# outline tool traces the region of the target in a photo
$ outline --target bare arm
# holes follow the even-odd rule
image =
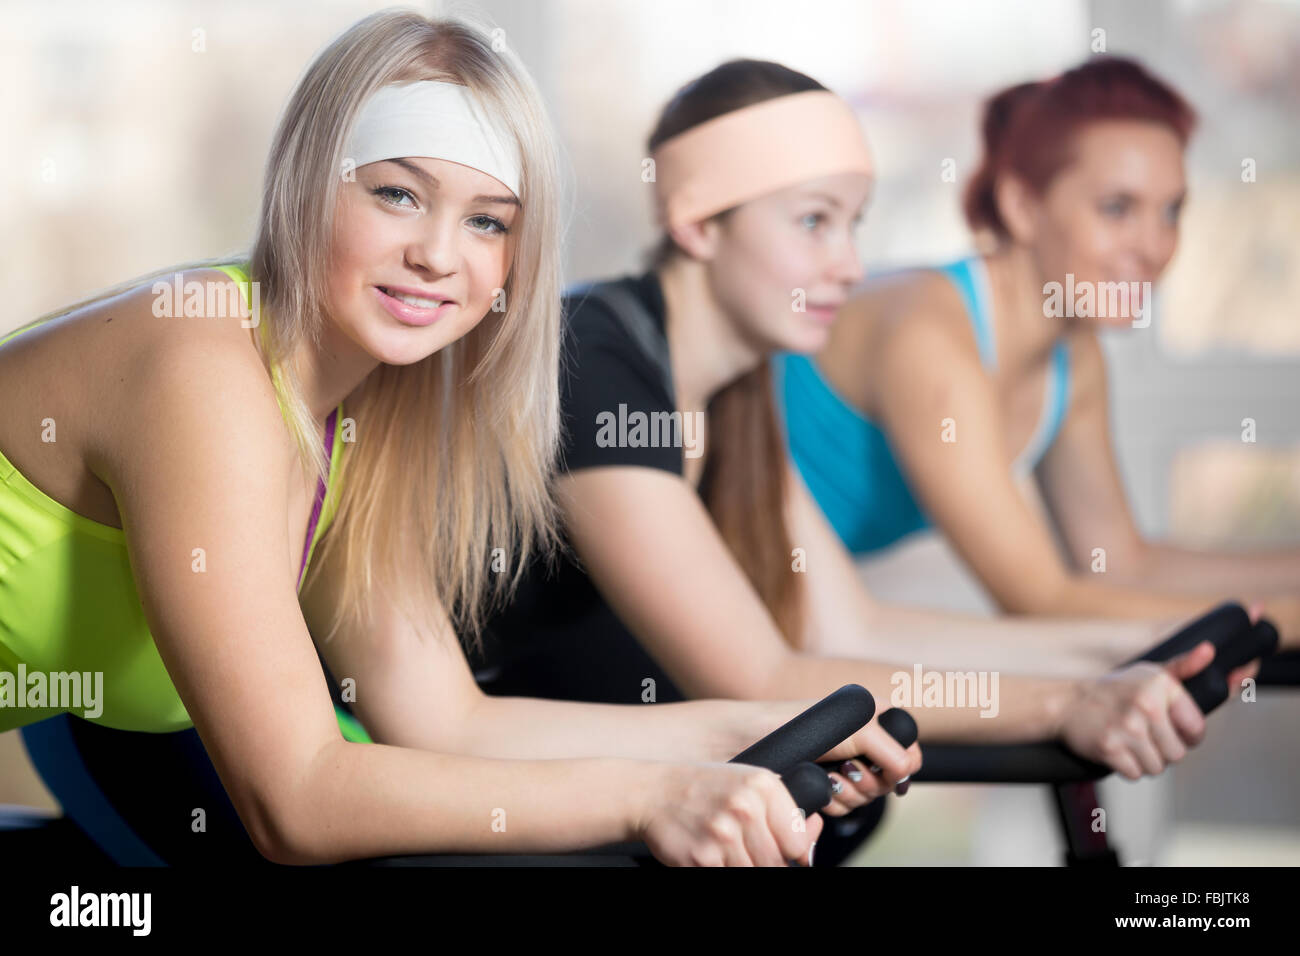
[[[1039,468],[1043,495],[1079,569],[1092,566],[1094,548],[1106,549],[1106,578],[1125,588],[1208,597],[1241,596],[1241,600],[1261,599],[1288,637],[1300,632],[1300,549],[1257,553],[1242,551],[1195,551],[1144,540],[1138,530],[1125,496],[1114,455],[1110,431],[1108,393],[1104,357],[1094,334],[1074,337],[1072,355],[1077,394],[1063,430]]]
[[[985,619],[966,615],[885,604],[872,599],[861,580],[851,558],[811,496],[796,469],[790,463],[787,478],[787,518],[794,545],[805,550],[807,610],[804,646],[814,653],[890,661],[909,666],[918,661],[928,667],[997,670],[1061,677],[1079,677],[1099,674],[1153,646],[1175,626],[1176,621],[1115,621],[1005,618]]]
[[[230,347],[230,333],[193,325],[142,359],[112,437],[113,459],[105,465],[119,506],[146,617],[163,661],[246,828],[261,853],[278,862],[316,863],[393,853],[572,848],[637,837],[661,765],[612,759],[501,761],[342,741],[296,596],[286,524],[291,461],[271,386],[251,349]],[[510,814],[507,832],[494,832],[492,824],[497,807]],[[194,571],[195,549],[202,547],[206,570]]]
[[[1207,641],[1162,669],[1147,663],[1106,672],[1108,667],[1149,647],[1156,632],[1143,624],[982,621],[919,610],[874,610],[839,542],[790,465],[787,489],[787,519],[797,546],[807,545],[808,574],[806,640],[844,648],[883,647],[881,635],[865,629],[883,621],[899,629],[892,655],[903,662],[914,632],[921,637],[919,644],[965,676],[987,679],[993,693],[981,696],[981,719],[990,718],[984,741],[1020,740],[1021,722],[1031,725],[1034,703],[1057,719],[1060,737],[1077,753],[1106,763],[1130,779],[1160,771],[1202,739],[1205,720],[1178,681],[1202,670],[1215,655]],[[1086,678],[1072,682],[1028,677],[1003,678],[1004,670],[1020,670],[1026,658],[1040,659],[1039,645],[1061,648],[1062,661],[1048,665],[1050,673],[1087,674]],[[915,692],[893,703],[911,708],[923,730],[935,723],[923,694],[919,711]],[[1254,673],[1253,664],[1231,674],[1230,682]],[[1043,630],[1059,633],[1060,644],[1043,641]],[[937,660],[927,659],[928,672],[938,671]],[[939,707],[961,706],[962,701],[943,701]],[[1000,706],[1009,701],[1012,708],[1004,713]]]
[[[850,681],[870,689],[884,710],[898,666],[848,657],[825,657],[795,651],[784,640],[766,608],[730,554],[695,492],[678,476],[646,467],[603,467],[584,470],[561,478],[557,486],[569,536],[600,592],[682,690],[692,696],[789,699],[819,697]],[[1001,684],[1003,721],[982,720],[974,710],[944,708],[915,713],[922,733],[931,738],[974,741],[1043,739],[1055,736],[1074,686],[1068,681],[1008,678]],[[868,754],[883,768],[890,759],[900,766],[901,750],[882,733],[876,742],[880,752]]]
[[[960,341],[933,320],[901,324],[889,337],[880,363],[879,416],[919,501],[1003,609],[1016,613],[1067,616],[1184,619],[1203,612],[1220,600],[1220,595],[1185,596],[1127,587],[1103,574],[1075,573],[1067,566],[1044,522],[1029,506],[1011,478],[1012,450],[1007,446],[993,389],[972,344]],[[1110,526],[1087,541],[1088,548],[1103,547],[1115,559],[1137,545]],[[1080,511],[1100,513],[1098,501],[1077,502]],[[944,420],[951,420],[955,440],[945,441]],[[1082,413],[1074,406],[1071,418]]]
[[[1276,594],[1293,595],[1300,586],[1300,553],[1293,549],[1249,550],[1222,549],[1214,551],[1193,550],[1157,542],[1144,542],[1141,558],[1132,569],[1122,569],[1123,579],[1136,585],[1190,593],[1224,590],[1250,594]],[[1273,598],[1266,601],[1270,605],[1281,603],[1290,606],[1290,602]]]
[[[725,701],[698,701],[640,706],[598,704],[486,695],[480,690],[443,612],[440,632],[423,634],[387,604],[375,602],[373,628],[364,634],[339,634],[322,645],[322,653],[336,679],[353,678],[356,690],[355,710],[373,740],[402,747],[506,759],[549,759],[591,756],[690,761],[726,761],[796,713],[808,702],[768,703]],[[310,629],[319,634],[331,608],[330,596],[338,591],[339,562],[325,561],[300,597]]]

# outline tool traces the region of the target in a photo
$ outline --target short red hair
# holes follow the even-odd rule
[[[1171,129],[1185,146],[1196,124],[1196,113],[1174,89],[1149,73],[1136,61],[1119,57],[1097,57],[1050,80],[1024,83],[1003,90],[986,102],[982,125],[984,153],[981,164],[965,190],[963,207],[968,224],[974,231],[989,230],[1004,239],[1009,234],[996,205],[995,188],[999,175],[1011,171],[1039,194],[1069,162],[1075,136],[1089,122],[1113,119],[1135,119],[1159,123]]]

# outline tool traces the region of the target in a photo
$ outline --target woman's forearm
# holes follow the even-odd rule
[[[272,833],[258,847],[280,863],[320,864],[387,855],[494,852],[549,853],[635,839],[644,808],[639,803],[651,789],[655,764],[613,758],[511,761],[443,754],[380,744],[359,744],[338,740],[324,746],[289,802],[276,808]]]
[[[1290,594],[1277,596],[1244,586],[1235,588],[1224,585],[1204,591],[1198,596],[1141,591],[1116,584],[1100,583],[1074,578],[1055,603],[1055,614],[1091,614],[1098,617],[1155,617],[1163,613],[1178,615],[1183,621],[1198,617],[1225,601],[1236,600],[1247,606],[1260,605],[1261,613],[1273,621],[1282,637],[1278,648],[1287,652],[1300,648],[1300,595]]]
[[[1144,553],[1132,568],[1119,567],[1115,571],[1117,580],[1133,585],[1183,593],[1205,594],[1242,592],[1251,595],[1300,593],[1300,550],[1240,551],[1197,551],[1164,544],[1150,543],[1144,547]]]
[[[910,704],[900,696],[895,698],[916,719],[922,743],[1008,744],[1049,740],[1058,738],[1070,704],[1079,694],[1079,683],[1069,679],[1028,677],[993,671],[956,671],[925,668],[921,672],[920,689],[912,672],[910,683],[912,698]]]
[[[1076,677],[1097,674],[1139,655],[1173,629],[1180,617],[1157,620],[1111,620],[1008,617],[990,618],[895,605],[873,604],[863,622],[853,648],[843,647],[839,652],[876,660],[890,660],[909,665],[919,660],[929,666],[994,669],[1045,676]]]
[[[618,704],[580,703],[530,698],[484,696],[473,709],[455,747],[456,752],[505,759],[535,759],[606,756],[650,760],[685,761],[726,761],[768,731],[762,730],[754,736],[755,729],[771,723],[770,709],[749,701],[708,700],[672,703]]]
[[[1226,593],[1193,595],[1132,587],[1110,577],[1109,573],[1093,574],[1085,572],[1069,576],[1058,586],[1026,606],[1005,608],[1010,613],[1059,617],[1117,618],[1153,620],[1189,620],[1206,612],[1232,595]]]
[[[998,671],[940,670],[928,667],[900,666],[842,658],[819,657],[792,653],[775,673],[762,693],[769,698],[820,698],[848,682],[864,685],[875,696],[877,713],[896,706],[908,710],[917,721],[922,741],[965,743],[1021,742],[1056,738],[1069,702],[1078,692],[1078,683],[1069,679],[1024,677]]]

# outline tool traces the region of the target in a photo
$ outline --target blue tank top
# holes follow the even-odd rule
[[[811,493],[846,546],[857,555],[879,551],[907,535],[932,525],[916,499],[882,429],[833,391],[810,356],[783,353],[773,359],[774,384],[789,451]],[[1029,473],[1052,445],[1065,419],[1069,392],[1068,346],[1061,340],[1053,349],[1043,409],[1035,432],[1013,465],[1017,477]],[[971,257],[938,268],[956,287],[970,316],[983,365],[992,371],[997,365],[991,314],[991,296],[986,268],[981,257]]]

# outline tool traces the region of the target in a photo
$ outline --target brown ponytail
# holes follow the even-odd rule
[[[797,648],[801,641],[802,607],[798,576],[791,572],[792,541],[784,519],[786,484],[786,453],[775,411],[772,378],[767,362],[730,383],[716,394],[708,406],[711,446],[702,485],[702,497],[724,541],[773,616],[787,642]]]

